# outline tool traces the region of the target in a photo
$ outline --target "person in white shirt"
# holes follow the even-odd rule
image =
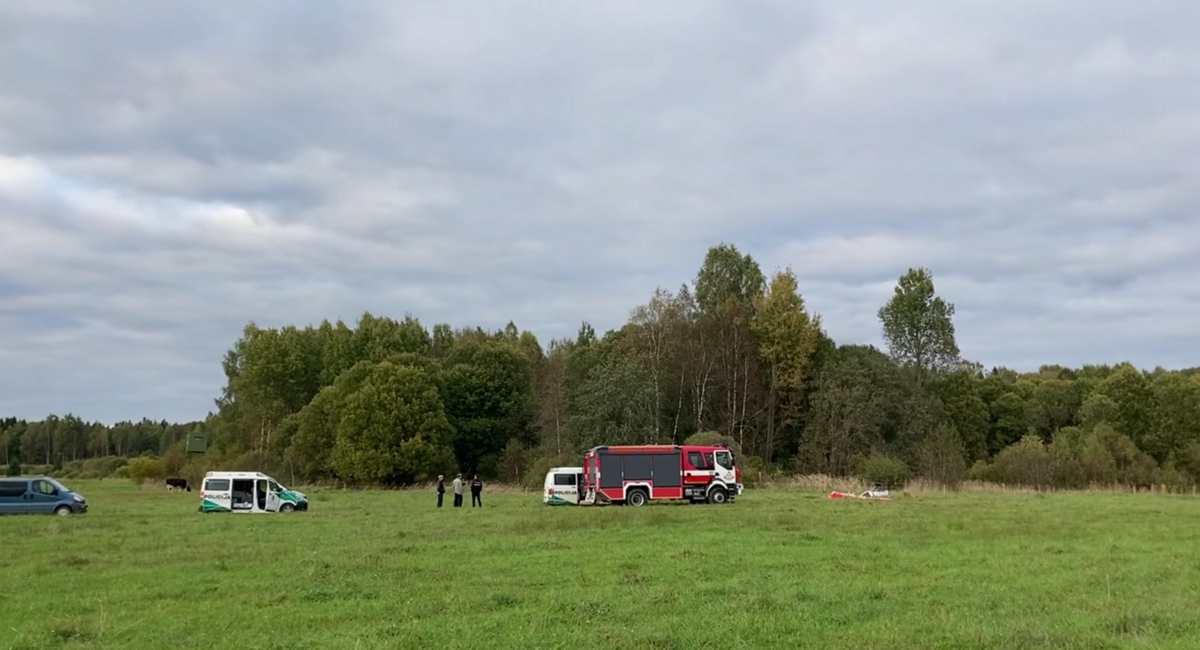
[[[454,498],[453,507],[462,507],[463,503],[463,482],[461,473],[458,473],[453,482]]]

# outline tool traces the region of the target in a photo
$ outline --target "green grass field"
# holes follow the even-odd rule
[[[86,496],[93,511],[78,517],[0,516],[0,648],[294,649],[447,648],[794,648],[845,649],[1195,648],[1200,642],[1199,501],[1195,497],[1087,494],[902,494],[890,502],[834,501],[811,491],[749,491],[734,504],[587,508],[541,506],[539,494],[485,494],[486,509],[435,509],[433,493],[310,491],[311,512],[286,515],[198,514],[198,495],[111,481],[68,483]]]

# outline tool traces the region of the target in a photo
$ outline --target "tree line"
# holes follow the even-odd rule
[[[424,324],[410,314],[399,320],[364,313],[356,322],[262,328],[251,322],[222,359],[226,380],[213,412],[203,421],[177,425],[145,421],[105,427],[68,416],[36,422],[3,421],[0,432],[6,463],[43,463],[51,467],[103,457],[161,455],[164,472],[196,475],[213,468],[263,469],[293,481],[336,481],[360,485],[405,485],[460,471],[498,481],[539,483],[549,466],[577,464],[584,449],[599,444],[674,443],[700,439],[728,441],[747,475],[758,478],[796,473],[860,477],[899,486],[914,476],[953,486],[966,479],[1039,487],[1080,488],[1097,484],[1188,489],[1200,482],[1200,369],[1142,371],[1128,363],[1070,368],[1050,364],[1026,373],[965,360],[956,345],[953,304],[937,295],[930,270],[914,267],[899,278],[892,296],[877,312],[885,346],[837,344],[805,302],[795,274],[787,268],[766,276],[754,259],[729,243],[711,247],[693,281],[672,291],[661,287],[631,312],[625,325],[600,335],[585,321],[575,337],[542,343],[511,323],[499,331]],[[209,436],[209,453],[188,457],[181,440],[193,430]]]

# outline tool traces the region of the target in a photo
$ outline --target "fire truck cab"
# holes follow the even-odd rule
[[[727,446],[691,445],[649,445],[645,446],[599,446],[584,452],[583,481],[580,503],[586,505],[609,503],[640,506],[651,500],[666,499],[721,504],[731,501],[743,491],[739,468],[736,464],[733,452]]]

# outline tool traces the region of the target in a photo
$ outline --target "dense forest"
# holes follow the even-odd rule
[[[937,295],[928,269],[909,269],[877,313],[886,348],[837,344],[806,305],[794,274],[786,269],[767,277],[753,258],[729,243],[710,248],[693,282],[673,292],[659,287],[618,329],[599,335],[585,322],[574,339],[541,342],[512,324],[497,332],[435,324],[430,330],[412,315],[399,320],[364,314],[352,327],[343,322],[266,329],[250,323],[222,360],[227,382],[205,421],[182,424],[145,421],[105,427],[68,415],[35,422],[0,420],[0,452],[10,472],[36,470],[74,476],[130,475],[140,479],[174,473],[194,479],[210,468],[261,469],[291,482],[332,481],[354,485],[405,485],[460,471],[493,480],[538,484],[549,466],[578,463],[583,450],[593,445],[721,439],[732,445],[749,481],[795,474],[854,476],[899,487],[914,476],[953,487],[965,479],[1044,488],[1079,488],[1102,484],[1189,490],[1200,481],[1200,369],[1142,371],[1127,363],[1069,368],[1048,365],[1028,374],[964,360],[955,341],[954,305]],[[188,455],[182,441],[191,431],[208,435],[209,452]]]

